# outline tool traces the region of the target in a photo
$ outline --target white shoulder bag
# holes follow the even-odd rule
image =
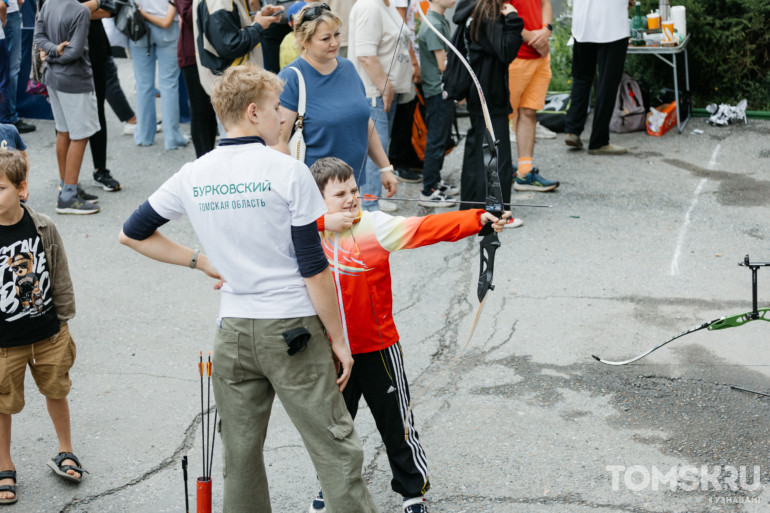
[[[288,146],[290,155],[301,162],[305,162],[306,146],[303,135],[303,128],[306,105],[306,92],[304,79],[299,69],[293,66],[289,68],[296,72],[298,79],[299,96],[298,101],[298,117],[294,124],[294,131],[289,141]]]

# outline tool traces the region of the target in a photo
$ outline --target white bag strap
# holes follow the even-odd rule
[[[298,79],[299,92],[298,103],[298,117],[295,123],[295,130],[302,130],[303,128],[304,117],[306,109],[306,93],[305,84],[303,76],[298,68],[292,66],[288,68],[295,71],[297,75]]]

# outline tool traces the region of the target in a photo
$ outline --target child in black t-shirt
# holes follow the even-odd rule
[[[46,398],[48,410],[58,436],[59,454],[47,463],[56,474],[69,481],[79,482],[84,471],[78,459],[72,452],[68,395],[71,384],[69,371],[75,359],[76,349],[66,323],[75,315],[74,295],[63,245],[57,229],[50,218],[36,212],[19,201],[27,192],[27,163],[20,152],[0,150],[0,356],[0,379],[7,386],[0,390],[0,504],[16,502],[16,474],[10,451],[11,415],[19,413],[24,405],[24,380],[27,364],[40,391]]]

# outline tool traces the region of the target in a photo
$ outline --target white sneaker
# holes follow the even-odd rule
[[[136,123],[130,124],[125,121],[122,135],[134,135],[137,124]],[[162,122],[158,121],[156,125],[156,133],[159,133],[162,129]]]
[[[456,205],[456,202],[449,200],[445,194],[438,190],[434,190],[430,196],[427,196],[421,193],[420,198],[418,205],[431,208],[447,208]]]
[[[535,139],[552,139],[556,138],[556,133],[550,130],[543,126],[537,121],[535,131]]]
[[[380,211],[387,212],[392,212],[396,211],[398,207],[396,203],[385,200],[379,200],[378,202]]]
[[[442,179],[438,185],[438,191],[447,196],[454,196],[459,195],[461,191],[460,187],[454,185],[447,182]]]
[[[506,221],[504,228],[516,228],[521,226],[524,224],[522,219],[514,217],[509,217]]]

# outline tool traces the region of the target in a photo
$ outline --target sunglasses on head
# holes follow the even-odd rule
[[[331,11],[330,7],[325,2],[320,4],[312,7],[305,10],[300,20],[299,24],[311,21],[317,18],[325,11]]]

